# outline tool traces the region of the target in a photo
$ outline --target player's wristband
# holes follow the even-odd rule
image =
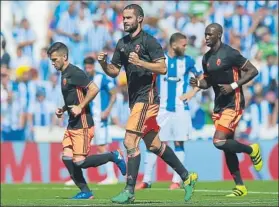
[[[237,83],[236,82],[232,82],[234,83],[230,84],[233,90],[234,90],[239,87]]]
[[[201,86],[200,85],[200,81],[198,79],[197,81],[197,87]]]

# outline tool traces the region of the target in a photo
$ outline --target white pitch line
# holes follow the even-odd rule
[[[75,187],[53,187],[49,188],[43,187],[42,188],[36,187],[24,187],[22,188],[18,188],[16,189],[23,190],[49,190],[47,189],[54,190],[74,190],[77,188]],[[196,189],[195,192],[199,192],[218,193],[229,193],[233,191],[229,190],[216,190],[200,189]],[[278,192],[270,192],[252,191],[248,191],[248,194],[265,194],[278,195]],[[149,189],[145,189],[144,191],[170,191],[169,189],[165,188],[153,188]],[[92,188],[93,191],[104,190],[106,189]],[[178,189],[174,191],[185,191],[182,189]]]

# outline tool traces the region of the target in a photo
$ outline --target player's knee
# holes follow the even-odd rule
[[[127,149],[127,156],[130,157],[134,157],[140,154],[140,152],[139,148],[135,147],[136,148]]]
[[[135,135],[126,133],[126,135],[123,143],[124,143],[125,148],[128,150],[128,149],[132,149],[137,147],[136,144],[137,146],[136,140],[137,142],[137,136]]]
[[[82,168],[85,161],[85,158],[87,157],[83,156],[75,156],[73,157],[73,161],[75,165],[75,166],[80,167]]]
[[[149,151],[150,151],[157,155],[161,155],[164,151],[166,147],[166,146],[162,141],[159,146],[153,145],[152,145],[148,147]]]
[[[148,150],[154,153],[158,151],[159,149],[159,147],[153,145],[149,145],[151,146],[148,146]]]
[[[67,157],[72,159],[73,157],[73,150],[71,148],[67,147],[66,146],[63,150],[62,157],[63,160],[63,157]]]
[[[222,139],[214,138],[213,141],[214,146],[218,149],[220,150],[224,150],[224,146],[226,142],[226,140]]]

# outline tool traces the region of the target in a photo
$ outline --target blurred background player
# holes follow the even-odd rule
[[[122,174],[126,175],[126,164],[124,159],[118,150],[111,152],[98,155],[92,155],[88,156],[90,149],[90,144],[94,135],[94,123],[89,106],[89,102],[97,96],[99,89],[95,83],[86,75],[86,73],[77,67],[69,63],[68,57],[68,49],[66,45],[60,42],[56,42],[49,48],[47,53],[52,63],[56,70],[62,73],[61,89],[65,104],[62,108],[58,108],[55,113],[59,119],[66,110],[69,115],[68,125],[62,142],[63,150],[62,160],[66,167],[72,179],[76,185],[81,191],[74,196],[73,199],[91,199],[94,197],[87,184],[83,175],[82,169],[99,166],[108,162],[112,162],[116,163]]]
[[[112,108],[115,101],[116,96],[115,91],[115,84],[103,73],[95,71],[95,59],[92,57],[88,57],[83,60],[84,69],[88,76],[90,80],[94,82],[100,90],[100,91],[94,99],[90,104],[90,108],[93,118],[95,131],[94,138],[92,143],[97,145],[97,153],[101,154],[108,151],[108,146],[112,141],[111,137],[108,134],[108,123]],[[102,181],[99,182],[100,185],[115,184],[118,182],[113,166],[113,162],[109,162],[104,165],[107,177]],[[66,185],[72,185],[74,184],[72,180],[65,182]]]
[[[195,66],[195,61],[189,56],[185,54],[187,43],[187,37],[181,33],[175,33],[170,37],[169,46],[169,51],[164,55],[166,56],[167,72],[166,76],[164,75],[158,75],[157,81],[159,94],[160,94],[160,110],[157,119],[161,129],[159,133],[161,140],[166,142],[170,141],[174,141],[174,152],[181,162],[184,163],[185,154],[184,149],[184,142],[188,140],[191,136],[192,122],[189,106],[187,102],[197,93],[198,89],[196,88],[183,96],[183,102],[180,98],[184,93],[188,92],[188,82],[191,74],[197,77],[201,76],[201,71],[198,71]],[[137,185],[135,189],[142,189],[151,187],[152,176],[155,165],[156,164],[157,156],[149,151],[147,151],[144,166],[144,175],[143,182]],[[173,174],[172,183],[169,188],[172,190],[175,189],[180,188],[181,178],[174,170]]]
[[[236,186],[231,194],[226,195],[229,197],[243,196],[247,195],[247,191],[240,174],[238,157],[236,153],[245,153],[250,156],[256,170],[259,171],[262,169],[263,163],[260,149],[258,144],[246,145],[234,140],[235,130],[242,116],[245,105],[245,99],[243,93],[242,86],[254,78],[258,73],[258,71],[250,61],[242,56],[239,52],[221,41],[223,30],[222,26],[217,23],[212,23],[205,28],[205,38],[207,46],[211,48],[204,56],[202,62],[204,73],[204,77],[200,80],[191,76],[190,83],[194,88],[207,89],[212,86],[214,90],[215,96],[214,111],[212,117],[216,130],[213,139],[213,143],[216,148],[224,151],[227,166],[235,182]]]

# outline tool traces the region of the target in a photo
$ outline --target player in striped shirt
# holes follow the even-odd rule
[[[189,79],[192,74],[197,77],[201,75],[201,71],[197,70],[195,66],[195,62],[189,55],[184,55],[187,43],[187,37],[181,33],[174,33],[170,39],[169,51],[165,55],[166,59],[167,71],[167,75],[158,75],[157,81],[160,98],[160,111],[157,119],[160,126],[160,134],[161,140],[166,142],[170,141],[174,142],[175,150],[176,155],[183,164],[185,156],[184,150],[184,142],[190,138],[192,125],[190,110],[187,102],[195,95],[198,90],[197,89],[189,91]],[[151,188],[151,182],[152,174],[157,158],[157,156],[147,151],[145,162],[144,175],[143,182],[137,185],[136,189]],[[172,182],[169,189],[175,189],[180,188],[181,179],[178,174],[174,172]],[[180,97],[186,92],[190,92],[186,96],[187,101],[182,101]]]

